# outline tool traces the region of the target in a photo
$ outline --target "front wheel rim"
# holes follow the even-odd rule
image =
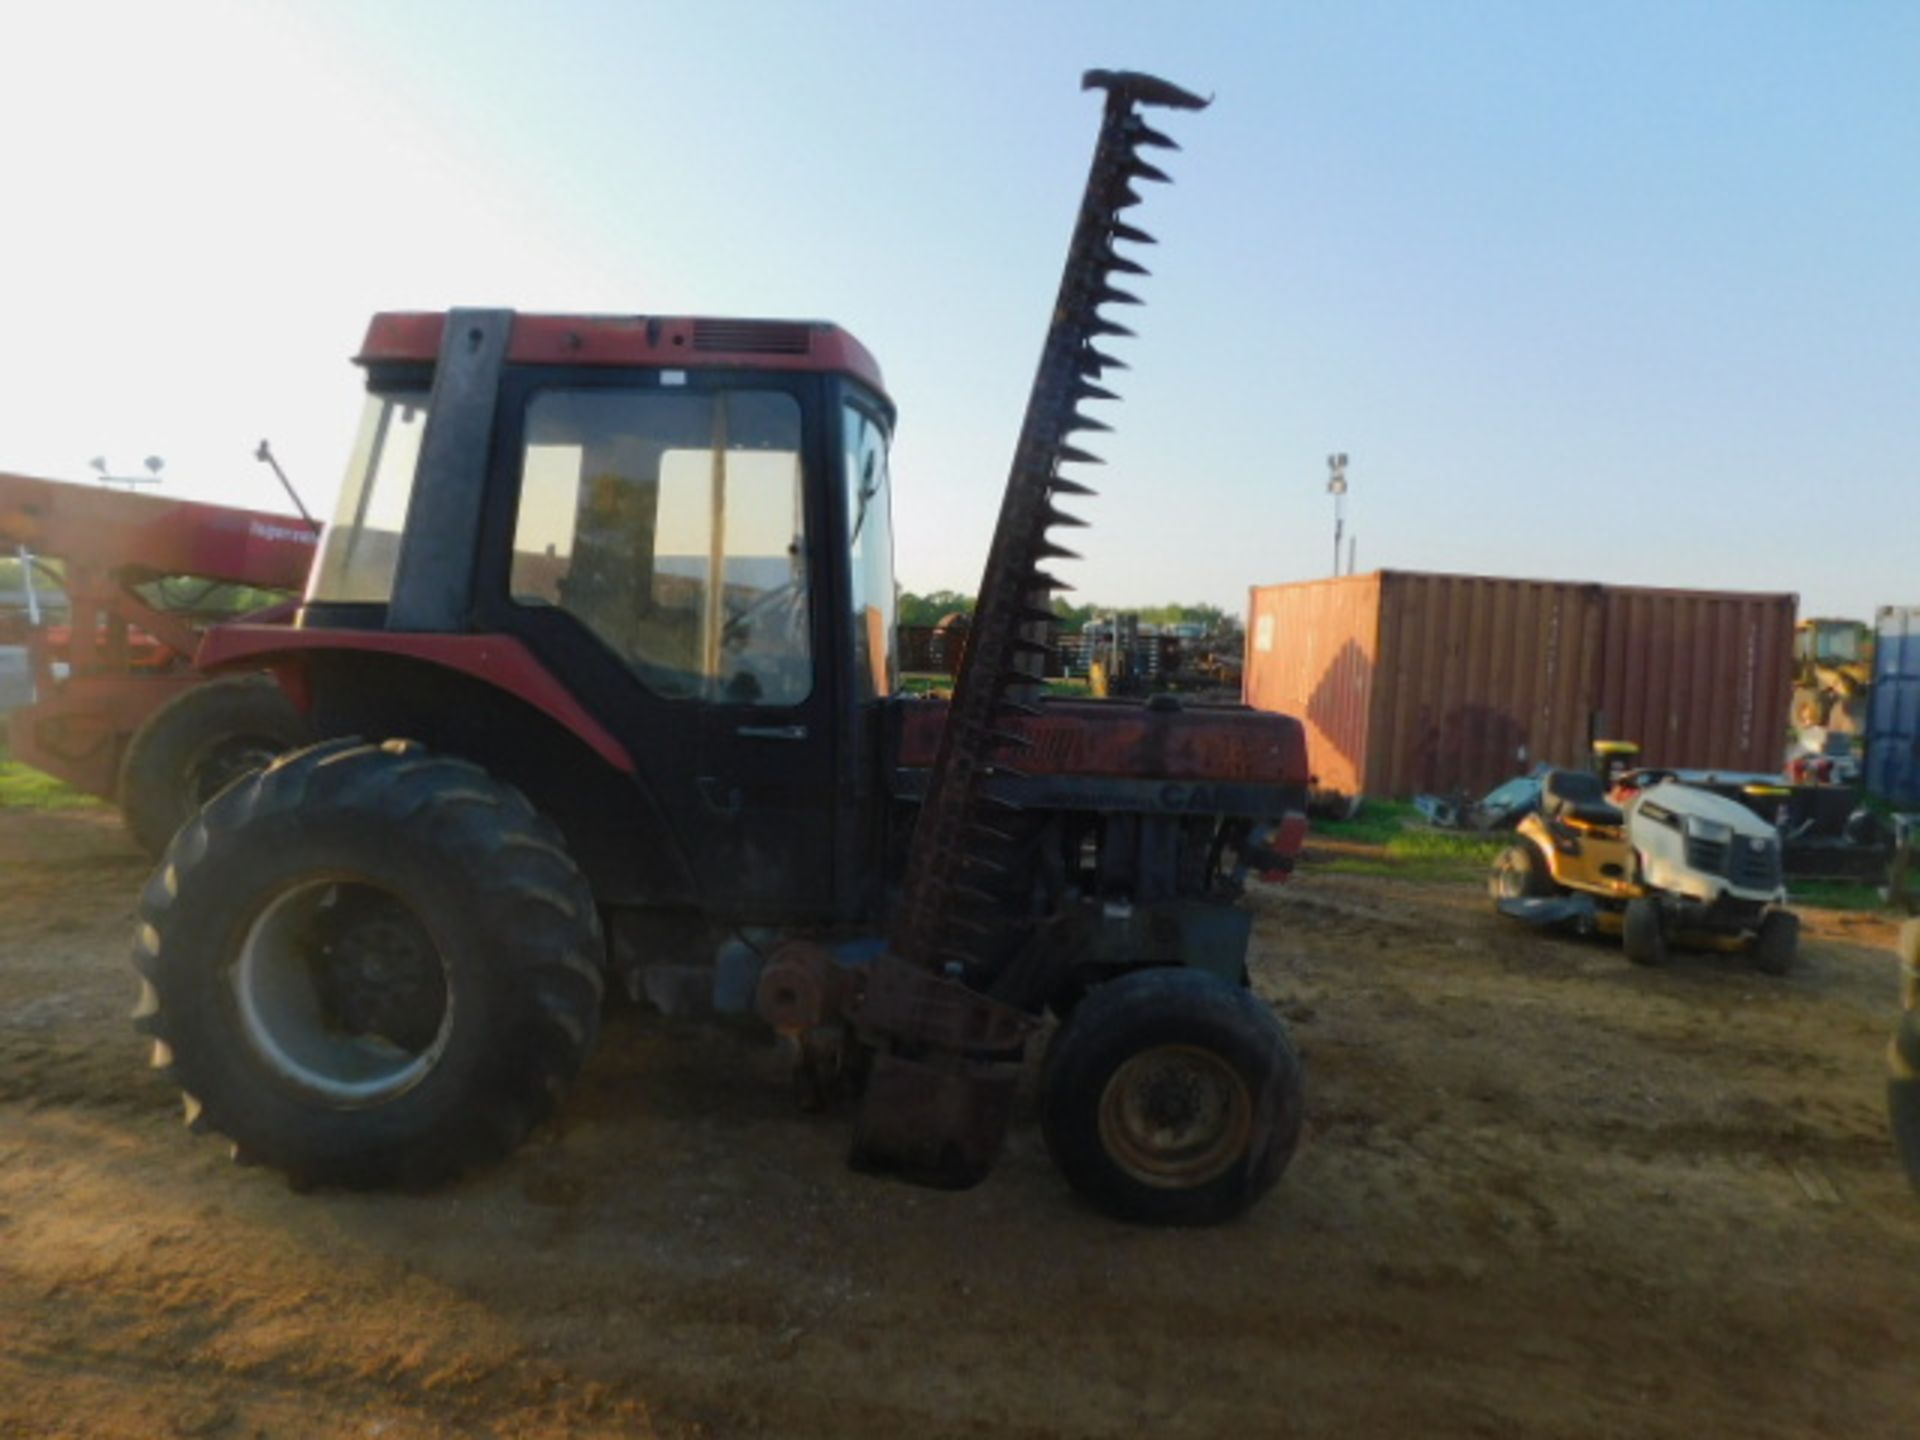
[[[239,1025],[251,1049],[278,1080],[334,1108],[358,1108],[388,1102],[419,1084],[439,1062],[451,1035],[454,993],[445,956],[416,914],[388,890],[361,881],[329,877],[306,879],[286,886],[262,907],[248,928],[229,974]]]
[[[1152,1047],[1131,1057],[1111,1075],[1102,1093],[1097,1115],[1101,1143],[1108,1156],[1130,1177],[1154,1188],[1185,1189],[1201,1186],[1227,1173],[1249,1148],[1254,1128],[1254,1103],[1245,1076],[1219,1053],[1199,1046],[1174,1044]]]

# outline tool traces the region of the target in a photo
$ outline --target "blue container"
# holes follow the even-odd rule
[[[1877,614],[1873,681],[1866,731],[1866,775],[1868,791],[1901,809],[1920,809],[1920,606],[1881,607]]]

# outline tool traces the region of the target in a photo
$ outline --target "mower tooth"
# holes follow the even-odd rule
[[[1109,226],[1109,234],[1113,239],[1124,240],[1139,244],[1158,244],[1156,238],[1147,232],[1115,218]]]
[[[1082,558],[1077,552],[1073,552],[1057,545],[1049,539],[1042,539],[1036,546],[1036,554],[1048,558],[1077,560]]]
[[[1093,301],[1095,305],[1114,304],[1138,305],[1143,303],[1137,296],[1104,283],[1096,293]]]
[[[1139,205],[1143,198],[1130,184],[1122,182],[1108,207],[1115,212]]]
[[[962,854],[959,862],[962,869],[979,871],[994,875],[1004,875],[1009,873],[1009,867],[976,851],[970,851]]]
[[[1128,328],[1102,316],[1096,315],[1091,318],[1086,331],[1090,335],[1109,335],[1126,338],[1134,337],[1135,332]]]
[[[1130,163],[1128,167],[1129,174],[1134,178],[1157,183],[1171,183],[1171,177],[1157,167],[1136,156]]]
[[[1087,528],[1087,522],[1078,517],[1049,506],[1043,514],[1043,523],[1048,526],[1060,526],[1068,528]]]
[[[1113,426],[1077,411],[1070,414],[1063,429],[1067,432],[1081,431],[1104,432],[1111,432]]]
[[[1037,569],[1031,572],[1033,588],[1042,588],[1055,593],[1073,593],[1076,587],[1048,573]],[[1056,476],[1055,484],[1059,484]]]
[[[189,1093],[182,1094],[183,1121],[187,1129],[194,1134],[204,1134],[210,1127],[201,1100]]]
[[[997,729],[990,732],[991,739],[997,743],[1025,750],[1033,749],[1034,742],[1031,737],[1019,732]]]
[[[1017,635],[1009,645],[1015,652],[1045,656],[1051,654],[1052,648],[1044,642]],[[1035,677],[1023,676],[1030,679]]]
[[[1095,496],[1099,493],[1091,488],[1076,481],[1055,475],[1048,481],[1052,495]]]
[[[1144,276],[1152,274],[1148,268],[1114,250],[1110,246],[1102,260],[1106,268],[1124,274]]]
[[[1152,128],[1137,116],[1133,116],[1128,129],[1130,143],[1136,147],[1152,147],[1180,153],[1182,147],[1170,137]]]
[[[1042,625],[1049,625],[1057,623],[1059,618],[1053,611],[1035,606],[1023,606],[1016,613],[1021,622]]]
[[[1105,400],[1116,401],[1122,398],[1115,393],[1084,379],[1079,379],[1074,384],[1072,393],[1077,400]]]
[[[1061,444],[1056,449],[1056,454],[1059,460],[1065,462],[1101,465],[1105,463],[1102,458],[1071,445]]]
[[[1013,766],[1005,764],[996,760],[989,763],[988,772],[996,778],[1002,777],[1017,780],[1032,779],[1032,772]]]
[[[1090,344],[1083,346],[1080,356],[1082,374],[1100,374],[1107,370],[1125,370],[1131,368],[1123,360],[1102,351]]]

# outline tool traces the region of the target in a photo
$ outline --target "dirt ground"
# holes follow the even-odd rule
[[[794,1114],[775,1052],[754,1034],[617,1012],[559,1127],[495,1170],[428,1196],[294,1195],[273,1174],[230,1167],[222,1142],[190,1136],[125,1019],[134,988],[124,956],[142,865],[107,812],[0,813],[0,1435],[993,1436],[1911,1436],[1920,1424],[1920,1206],[1893,1167],[1880,1104],[1895,989],[1889,927],[1868,917],[1815,915],[1801,973],[1769,981],[1711,955],[1641,972],[1606,944],[1541,939],[1486,915],[1477,887],[1314,874],[1258,896],[1256,984],[1288,1017],[1309,1066],[1309,1134],[1283,1185],[1246,1220],[1211,1232],[1154,1232],[1118,1226],[1078,1206],[1055,1176],[1030,1118],[988,1184],[968,1194],[933,1193],[857,1176],[844,1169],[845,1119]]]

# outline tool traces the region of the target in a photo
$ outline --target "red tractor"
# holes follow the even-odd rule
[[[1301,1068],[1279,1019],[1248,990],[1246,878],[1287,872],[1304,836],[1307,761],[1299,723],[1240,707],[1045,701],[1038,676],[1055,528],[1090,456],[1071,443],[1101,389],[1117,274],[1141,270],[1116,244],[1149,238],[1120,219],[1137,181],[1165,179],[1140,152],[1170,145],[1138,112],[1204,102],[1151,76],[1092,72],[1106,99],[1101,136],[951,703],[908,700],[897,694],[888,451],[895,413],[869,352],[832,324],[472,311],[376,316],[361,354],[369,393],[353,466],[295,624],[218,627],[199,657],[211,669],[268,670],[331,737],[219,795],[176,836],[144,897],[134,961],[145,983],[136,1019],[187,1094],[188,1121],[231,1137],[237,1156],[316,1184],[424,1183],[506,1153],[548,1112],[589,1053],[608,979],[655,998],[756,1011],[788,1040],[810,1100],[857,1102],[852,1162],[951,1187],[979,1181],[1003,1139],[1026,1043],[1054,1016],[1041,1109],[1046,1142],[1073,1187],[1115,1215],[1156,1223],[1211,1223],[1239,1213],[1278,1180],[1301,1130]]]
[[[21,562],[24,593],[37,599],[21,618],[34,699],[8,714],[7,742],[12,757],[120,806],[135,840],[156,856],[191,812],[232,780],[309,738],[302,717],[267,675],[236,675],[209,682],[191,660],[207,624],[300,590],[316,555],[317,529],[299,518],[0,473],[0,550]]]

